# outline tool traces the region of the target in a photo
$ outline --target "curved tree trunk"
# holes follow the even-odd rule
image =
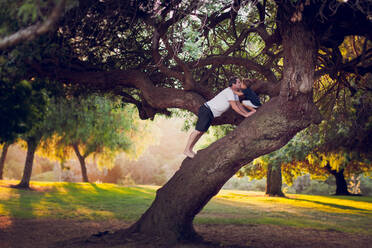
[[[256,114],[246,119],[234,130],[224,137],[212,144],[207,148],[199,151],[193,159],[186,158],[177,172],[164,186],[157,191],[155,200],[150,207],[135,224],[130,227],[126,232],[139,234],[149,237],[155,237],[169,244],[184,240],[191,240],[199,237],[193,227],[193,219],[230,178],[244,165],[258,157],[278,149],[287,143],[296,133],[305,128],[313,122],[320,122],[320,115],[312,101],[312,88],[314,77],[316,43],[312,33],[305,28],[302,23],[287,23],[282,29],[282,33],[284,53],[284,73],[281,85],[281,92],[279,96],[272,99],[258,110]]]
[[[349,191],[348,190],[347,183],[344,177],[344,169],[338,170],[340,171],[334,170],[332,169],[328,163],[325,167],[329,173],[333,175],[335,177],[336,181],[336,191],[335,195],[351,195]]]
[[[131,232],[139,232],[151,236],[162,237],[169,241],[186,240],[197,237],[192,224],[194,218],[208,202],[235,173],[243,166],[255,158],[278,149],[288,142],[297,132],[311,124],[310,113],[306,116],[300,115],[296,116],[292,114],[298,111],[291,112],[283,111],[286,107],[305,106],[313,106],[304,98],[297,98],[291,102],[282,102],[283,98],[276,98],[266,104],[251,118],[247,119],[232,132],[203,150],[198,151],[194,159],[185,159],[180,168],[175,174],[162,188],[157,191],[156,198],[151,206],[141,218],[131,228]]]
[[[74,144],[73,147],[76,154],[79,160],[81,167],[82,174],[82,178],[83,182],[89,182],[88,176],[87,173],[86,165],[85,161],[85,157],[81,155],[81,153],[79,151],[78,145],[76,144]]]
[[[19,188],[29,189],[30,188],[29,185],[31,177],[33,165],[34,158],[35,152],[37,148],[39,141],[39,140],[33,138],[29,138],[31,139],[26,140],[27,144],[27,152],[25,165],[24,169],[23,176],[20,183],[14,187]]]
[[[3,178],[3,173],[5,162],[6,157],[10,143],[6,142],[3,147],[0,159],[0,180],[4,179]]]
[[[285,196],[283,192],[282,191],[282,179],[281,166],[275,167],[277,166],[272,166],[271,163],[268,167],[267,172],[267,174],[266,193],[265,191],[266,195],[271,196],[276,196],[283,197]]]

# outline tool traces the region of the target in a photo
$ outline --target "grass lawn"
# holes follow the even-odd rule
[[[372,235],[372,197],[328,196],[321,196],[290,194],[285,198],[267,197],[261,192],[254,192],[227,190],[222,190],[217,196],[213,198],[197,217],[194,223],[213,224],[268,224],[339,231]],[[157,187],[151,186],[143,186],[123,187],[112,184],[30,182],[34,191],[26,191],[7,187],[18,182],[16,181],[0,181],[0,216],[8,216],[14,218],[34,218],[67,219],[98,220],[118,219],[130,222],[137,220],[149,206],[154,198]]]

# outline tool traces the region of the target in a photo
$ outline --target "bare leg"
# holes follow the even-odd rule
[[[193,150],[193,148],[197,142],[201,137],[204,133],[205,132],[202,132],[195,130],[197,132],[197,136],[196,137],[191,144],[190,149],[193,154],[194,152],[194,156],[196,154]]]
[[[184,152],[184,153],[187,157],[192,158],[196,155],[195,154],[192,149],[196,143],[204,133],[197,130],[194,130],[190,135],[185,149]]]

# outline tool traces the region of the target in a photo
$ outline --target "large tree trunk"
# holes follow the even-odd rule
[[[344,177],[344,171],[343,169],[339,171],[331,174],[334,175],[334,176],[336,180],[336,191],[335,195],[350,195],[350,192],[348,190],[347,183]]]
[[[73,147],[76,154],[79,160],[81,167],[82,174],[82,178],[83,182],[89,182],[88,175],[87,176],[87,171],[86,167],[85,158],[80,152],[77,144],[74,144]]]
[[[152,205],[140,219],[132,226],[131,231],[138,232],[151,236],[162,237],[169,241],[175,241],[197,237],[192,224],[194,218],[208,202],[235,173],[243,166],[255,158],[278,149],[288,142],[296,133],[309,125],[311,121],[308,117],[312,116],[309,110],[308,115],[296,114],[302,111],[288,111],[296,106],[308,107],[313,105],[304,98],[296,98],[289,102],[279,97],[266,104],[251,118],[247,119],[233,131],[223,138],[217,141],[204,150],[199,150],[194,159],[185,159],[180,168],[175,174],[162,188],[157,191],[156,198]]]
[[[5,162],[6,157],[8,149],[10,145],[10,143],[6,142],[3,147],[0,159],[0,180],[4,179],[3,178],[3,174]]]
[[[23,175],[21,182],[17,185],[14,187],[19,188],[29,189],[30,188],[29,185],[31,177],[33,165],[34,158],[35,152],[37,148],[39,141],[39,140],[32,138],[26,140],[27,144],[27,152],[24,170]]]
[[[328,163],[325,167],[329,173],[333,175],[335,177],[336,181],[336,191],[335,195],[351,195],[349,191],[348,190],[347,183],[344,177],[344,169],[338,170],[340,171],[334,170],[332,169]]]
[[[306,30],[302,23],[291,24],[282,21],[282,33],[284,53],[284,74],[281,84],[281,92],[279,96],[272,99],[261,107],[255,115],[246,119],[234,130],[224,137],[212,144],[207,148],[199,151],[193,159],[186,158],[177,172],[164,186],[157,191],[155,200],[150,207],[142,216],[127,232],[136,233],[150,237],[155,237],[169,243],[198,238],[193,226],[193,219],[197,215],[213,196],[217,194],[226,181],[232,177],[241,167],[259,156],[275,151],[287,143],[296,133],[305,128],[313,122],[320,122],[319,113],[312,101],[312,87],[314,79],[315,57],[316,51],[315,40],[311,31]]]
[[[283,197],[285,196],[283,192],[282,191],[282,179],[281,166],[272,166],[271,163],[268,167],[267,172],[267,174],[266,193],[265,191],[266,195],[271,196],[276,196]]]

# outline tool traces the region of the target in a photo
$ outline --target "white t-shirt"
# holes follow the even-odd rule
[[[223,90],[217,95],[214,98],[207,102],[207,104],[210,108],[212,112],[214,117],[218,117],[222,115],[223,113],[229,109],[230,105],[229,101],[239,101],[239,97],[235,94],[233,93],[232,89],[229,87]]]

